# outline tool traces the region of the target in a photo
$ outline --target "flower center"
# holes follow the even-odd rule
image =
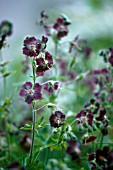
[[[32,94],[34,93],[32,89],[29,89],[28,92],[30,95],[34,95]]]
[[[30,49],[31,51],[35,51],[36,49],[36,45],[32,44],[33,45],[29,45],[27,46],[29,50]]]

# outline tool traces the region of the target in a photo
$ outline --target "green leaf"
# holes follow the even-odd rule
[[[3,75],[3,77],[7,77],[13,73],[11,72],[4,72]]]
[[[35,127],[35,129],[42,127],[43,119],[44,121],[44,116],[43,116],[36,122]]]
[[[74,59],[72,59],[70,64],[70,68],[72,68],[72,67],[75,63],[75,57],[72,58]]]
[[[7,64],[11,62],[12,61],[2,61],[0,64],[1,67],[3,67],[7,65]]]
[[[32,130],[32,122],[28,123],[30,124],[25,124],[24,127],[19,128],[22,130]]]
[[[55,108],[55,105],[51,103],[48,103],[48,108],[52,110],[56,109]]]
[[[88,70],[87,72],[79,74],[76,78],[76,81],[82,80],[84,78],[88,75],[90,71]]]
[[[12,103],[11,102],[9,98],[6,98],[5,101],[4,105],[8,105]]]

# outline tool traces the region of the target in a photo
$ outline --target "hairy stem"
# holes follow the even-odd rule
[[[32,162],[32,158],[34,145],[34,141],[35,131],[35,121],[36,115],[35,108],[35,104],[33,102],[33,111],[32,124],[32,142],[31,146],[30,153],[29,161]]]
[[[30,150],[29,162],[31,163],[32,161],[33,152],[34,144],[35,130],[35,125],[36,113],[35,106],[35,102],[33,102],[32,105],[33,110],[32,119],[32,142]],[[36,77],[35,70],[34,60],[33,58],[32,64],[33,78],[33,82],[35,86]]]

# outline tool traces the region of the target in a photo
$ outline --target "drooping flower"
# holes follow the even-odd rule
[[[44,25],[45,22],[49,17],[44,10],[42,12],[41,10],[40,17],[41,17],[37,22],[37,24]]]
[[[51,83],[53,82],[49,82],[45,84],[44,90],[45,90],[50,94],[54,92],[56,90],[58,90],[60,83],[59,82],[55,82]]]
[[[67,23],[63,17],[59,17],[61,18],[57,18],[57,20],[55,24],[54,23],[53,27],[57,32],[57,38],[60,39],[65,36],[67,36],[68,32],[68,27],[67,26],[71,23]]]
[[[45,54],[45,58],[43,58],[41,57],[36,59],[36,64],[37,68],[36,66],[36,72],[37,76],[43,76],[45,72],[46,71],[51,69],[53,64],[53,60],[52,55],[48,52],[46,50]]]
[[[88,122],[88,125],[92,125],[93,121],[93,115],[90,111],[82,110],[76,115],[76,117],[78,121],[78,125],[84,125],[84,123],[87,124]]]
[[[83,143],[84,144],[89,143],[95,141],[97,137],[95,136],[85,136],[87,137],[84,136],[82,141]]]
[[[31,104],[33,100],[38,100],[42,98],[42,94],[41,93],[42,86],[38,83],[35,84],[33,88],[31,87],[33,86],[31,82],[27,82],[22,86],[24,87],[20,90],[19,94],[21,97],[25,97],[25,102],[29,104]]]
[[[69,154],[72,158],[72,160],[74,160],[78,159],[81,151],[80,144],[74,139],[72,139],[68,141],[68,146],[66,151],[68,155]]]
[[[65,115],[60,111],[55,111],[55,112],[53,115],[52,113],[49,119],[50,123],[50,124],[52,127],[57,128],[63,125],[65,120]]]

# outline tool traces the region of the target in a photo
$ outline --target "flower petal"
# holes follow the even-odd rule
[[[27,98],[25,100],[26,103],[31,104],[34,98],[34,97],[29,95],[28,97],[27,95]]]
[[[27,82],[23,85],[24,87],[24,88],[28,90],[32,88],[32,83],[31,82]]]
[[[37,82],[34,86],[34,90],[37,92],[41,92],[42,87],[43,86],[38,83]]]
[[[19,95],[22,97],[26,96],[27,95],[27,91],[24,89],[20,89]]]
[[[35,92],[34,94],[34,98],[37,100],[41,99],[42,98],[42,94],[39,92]]]

